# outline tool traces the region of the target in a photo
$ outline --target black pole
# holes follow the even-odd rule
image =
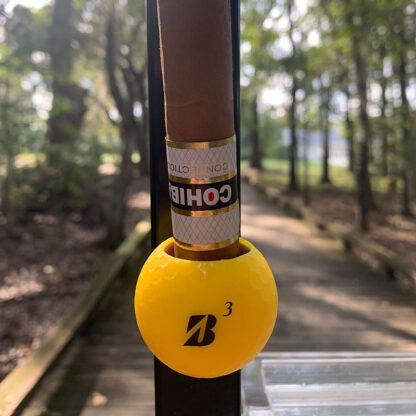
[[[175,372],[155,358],[155,398],[156,416],[234,416],[241,415],[241,377],[240,371],[224,377],[213,379],[198,379],[185,376]],[[164,99],[159,44],[159,35],[156,0],[147,0],[148,67],[150,134],[152,221],[152,244],[153,248],[172,235],[165,143]],[[237,136],[238,157],[240,158],[240,7],[239,0],[231,0],[233,48],[234,90],[235,128]],[[240,170],[238,176],[240,184]]]

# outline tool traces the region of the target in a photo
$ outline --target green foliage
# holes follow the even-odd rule
[[[272,158],[281,155],[285,148],[282,141],[283,128],[284,124],[283,120],[278,118],[274,117],[275,112],[273,108],[263,113],[260,119],[260,124],[259,128],[260,132],[260,141],[263,152],[264,157],[268,158]]]
[[[50,167],[46,166],[44,173],[48,180],[38,184],[37,192],[42,200],[47,201],[64,199],[63,200],[68,202],[66,208],[79,209],[85,208],[88,202],[88,190],[95,184],[99,183],[100,179],[98,169],[101,163],[101,150],[97,138],[93,137],[88,142],[60,144],[58,148],[60,155],[60,164],[56,167]],[[53,145],[48,145],[45,151],[46,156],[55,150]]]
[[[243,91],[247,96],[255,94],[266,84],[274,69],[273,48],[278,37],[277,31],[273,27],[273,20],[270,14],[275,6],[274,0],[242,0],[241,6],[242,14],[241,40],[243,45],[242,64],[242,73],[244,80],[245,87]]]
[[[53,26],[54,4],[35,10],[17,6],[8,18],[0,17],[0,183],[10,185],[9,196],[14,202],[15,211],[23,212],[30,205],[52,200],[77,210],[88,203],[90,189],[100,183],[99,167],[104,160],[118,168],[121,164],[120,123],[132,107],[139,102],[145,110],[147,100],[145,88],[138,88],[146,84],[146,29],[144,1],[104,0],[71,0],[72,12],[65,31],[58,25]],[[387,160],[389,176],[399,178],[404,167],[416,166],[416,110],[410,96],[403,100],[403,90],[414,84],[416,69],[416,7],[413,0],[314,0],[307,2],[292,0],[241,0],[242,157],[247,160],[250,156],[250,142],[257,135],[264,158],[264,168],[280,171],[278,180],[286,181],[288,150],[282,139],[282,132],[289,127],[286,118],[290,110],[292,88],[295,82],[295,124],[299,130],[307,126],[309,131],[322,131],[322,101],[329,100],[329,120],[348,136],[345,106],[346,95],[350,99],[349,116],[355,142],[353,149],[359,153],[362,127],[358,104],[361,94],[355,60],[358,55],[362,59],[369,95],[368,110],[371,135],[369,168],[376,189],[387,190],[383,161]],[[115,16],[116,62],[114,73],[121,100],[117,103],[110,88],[104,62],[107,41],[106,30],[110,16]],[[65,116],[70,120],[61,121],[62,130],[72,141],[61,144],[49,142],[47,118],[59,118]],[[138,127],[137,141],[132,148],[136,162],[144,152],[139,138],[145,135],[146,123],[145,113],[132,115]],[[331,167],[332,181],[337,186],[349,188],[355,186],[355,179],[342,168]],[[280,85],[281,108],[275,108],[263,102],[263,92],[276,85]],[[84,124],[73,122],[73,107],[80,109],[79,102],[85,102],[86,110]],[[311,163],[311,183],[319,179],[321,164]],[[56,48],[57,34],[66,35],[65,48]],[[53,62],[57,55],[64,64],[60,76]],[[57,80],[69,88],[62,94],[57,93]],[[53,154],[59,154],[59,166],[50,163]],[[311,34],[319,40],[312,45],[308,39]],[[383,89],[385,100],[374,92]]]
[[[269,108],[268,110],[261,112],[259,120],[259,138],[264,158],[273,158],[278,156],[282,157],[286,154],[285,146],[282,141],[283,130],[285,123],[282,119],[275,116],[275,108]],[[248,107],[243,100],[241,117],[242,115],[242,132],[241,155],[242,159],[250,159],[250,132],[252,128],[252,115],[248,112]]]
[[[309,162],[308,169],[308,176],[309,186],[313,189],[330,189],[334,187],[340,189],[347,191],[353,191],[356,186],[356,179],[353,174],[347,171],[344,166],[331,165],[331,170],[333,174],[333,180],[331,185],[321,184],[322,162]],[[288,160],[272,158],[265,158],[263,164],[265,171],[259,178],[262,183],[285,187],[287,180]],[[378,176],[374,176],[372,180],[373,187],[376,192],[388,192],[390,183],[388,178]],[[299,160],[299,166],[301,173],[304,168],[304,162]],[[248,167],[248,162],[243,161],[242,166],[244,168]]]
[[[31,56],[33,52],[44,49],[46,38],[46,29],[44,25],[45,22],[40,13],[36,13],[27,8],[20,6],[16,6],[13,12],[13,17],[7,20],[5,26],[6,42],[8,46],[13,52],[14,61],[13,69],[20,71],[27,71],[31,65]]]

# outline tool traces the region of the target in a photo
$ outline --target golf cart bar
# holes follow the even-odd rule
[[[165,139],[166,134],[165,126],[163,83],[160,57],[158,20],[157,15],[157,0],[147,0],[148,61],[149,104],[150,130],[152,221],[152,248],[172,236]],[[163,416],[213,416],[236,416],[241,414],[241,390],[240,371],[217,379],[198,379],[185,376],[175,372],[155,358],[155,384],[156,416]],[[233,56],[235,130],[237,138],[237,154],[240,161],[240,7],[239,0],[231,0]],[[238,181],[240,189],[240,172],[238,168]]]

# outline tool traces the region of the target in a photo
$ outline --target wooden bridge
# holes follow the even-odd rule
[[[399,288],[382,274],[370,270],[351,255],[343,253],[340,243],[326,238],[302,222],[279,213],[271,203],[247,185],[243,192],[243,235],[259,247],[270,263],[277,279],[279,291],[279,315],[277,324],[266,351],[416,351],[416,301],[414,295]],[[98,309],[88,316],[88,321],[81,333],[74,338],[61,357],[38,385],[20,413],[25,416],[115,416],[149,416],[154,414],[153,395],[153,358],[138,334],[133,311],[133,297],[139,259],[137,258],[121,270],[120,277],[111,287]]]

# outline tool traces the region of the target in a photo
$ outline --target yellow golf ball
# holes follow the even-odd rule
[[[247,253],[233,259],[213,261],[194,261],[175,258],[167,253],[166,249],[174,242],[170,239],[160,245],[151,255],[142,269],[137,284],[135,298],[135,309],[137,321],[142,337],[154,355],[171,369],[186,375],[199,378],[214,378],[229,374],[240,369],[251,361],[263,349],[273,330],[276,319],[278,299],[275,280],[264,256],[250,243],[240,238],[240,244],[246,247]]]

